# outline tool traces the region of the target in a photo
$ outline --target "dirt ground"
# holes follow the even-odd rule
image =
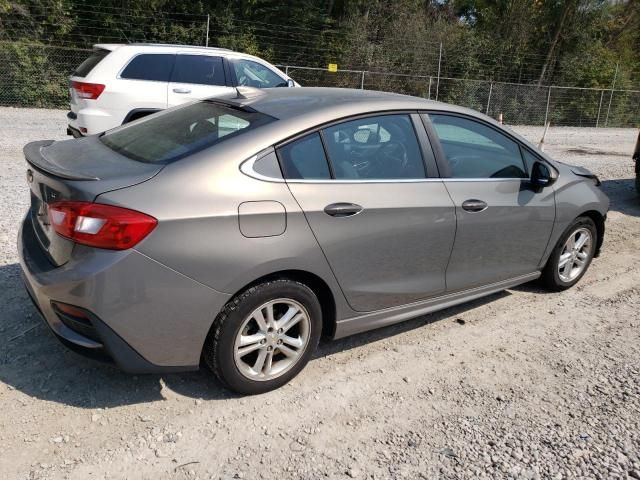
[[[64,111],[0,109],[0,186],[3,194],[0,209],[0,479],[70,479],[349,478],[631,478],[640,479],[640,201],[634,192],[631,156],[637,130],[551,128],[545,148],[560,160],[589,167],[599,175],[612,202],[603,252],[579,284],[567,292],[550,294],[527,285],[384,329],[323,345],[299,378],[279,390],[264,395],[241,398],[222,389],[207,371],[161,376],[132,376],[78,356],[62,347],[42,324],[21,285],[15,245],[16,229],[29,201],[20,148],[29,140],[64,137]],[[515,129],[537,142],[542,129],[522,126]]]

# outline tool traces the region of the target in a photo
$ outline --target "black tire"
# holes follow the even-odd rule
[[[316,348],[321,335],[322,325],[322,311],[318,299],[312,290],[302,283],[287,279],[279,279],[266,282],[252,287],[233,298],[217,316],[207,337],[203,351],[203,360],[225,386],[238,393],[251,395],[263,393],[276,389],[289,382],[305,367]],[[235,341],[244,321],[252,312],[265,303],[280,298],[292,299],[302,305],[308,313],[310,324],[308,340],[303,352],[295,364],[286,372],[275,378],[267,380],[252,380],[243,374],[235,363],[234,357]]]
[[[561,235],[544,268],[540,280],[541,284],[550,291],[560,291],[568,289],[577,283],[587,271],[594,256],[598,239],[596,226],[593,220],[588,217],[578,217]],[[583,270],[574,278],[570,281],[563,281],[558,271],[558,267],[560,256],[565,245],[570,236],[575,234],[580,228],[585,228],[589,230],[591,234],[591,247]]]

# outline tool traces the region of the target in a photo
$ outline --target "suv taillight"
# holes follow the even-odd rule
[[[75,90],[78,97],[85,99],[89,99],[96,100],[105,89],[105,85],[101,84],[90,83],[84,82],[75,81],[71,81],[71,87]]]
[[[48,205],[48,214],[51,225],[58,234],[80,244],[106,249],[121,250],[131,248],[144,239],[157,226],[157,220],[149,215],[129,209],[96,203],[70,201],[54,202]]]

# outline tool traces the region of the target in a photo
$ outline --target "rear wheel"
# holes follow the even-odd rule
[[[287,383],[301,371],[309,360],[319,341],[322,324],[322,316],[320,304],[313,291],[304,284],[291,280],[283,279],[266,282],[251,288],[239,295],[229,302],[218,316],[207,339],[203,353],[204,360],[222,382],[234,391],[245,394],[258,394],[277,388]]]
[[[569,288],[576,284],[586,272],[594,256],[597,240],[597,229],[592,219],[587,217],[579,217],[568,227],[560,238],[547,262],[542,274],[541,281],[550,290],[559,291]]]

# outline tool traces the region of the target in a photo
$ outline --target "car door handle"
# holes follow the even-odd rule
[[[351,203],[345,203],[341,202],[328,205],[324,208],[324,212],[330,216],[339,217],[346,217],[355,215],[361,212],[364,209],[359,205]]]
[[[191,90],[187,88],[173,88],[173,92],[175,93],[182,94],[186,94],[191,93]]]
[[[475,199],[470,199],[462,202],[462,207],[465,211],[472,212],[480,212],[484,210],[488,207],[487,203],[483,201]]]

